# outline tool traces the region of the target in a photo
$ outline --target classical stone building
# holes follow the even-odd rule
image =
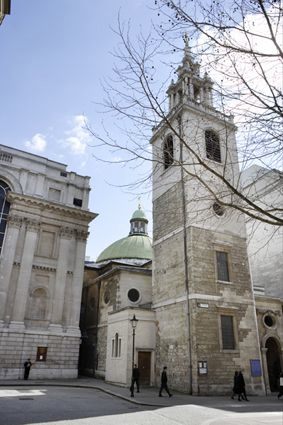
[[[23,363],[29,356],[33,364],[30,376],[34,378],[76,377],[81,333],[79,327],[80,305],[84,267],[85,250],[89,222],[97,215],[88,211],[89,185],[89,178],[66,171],[66,165],[35,155],[5,146],[0,145],[0,353],[1,361],[0,378],[22,378]]]
[[[133,214],[130,221],[130,232],[128,236],[113,243],[101,253],[95,263],[86,263],[85,270],[81,320],[82,338],[80,369],[83,373],[94,374],[109,381],[129,386],[131,380],[132,366],[133,361],[138,364],[141,372],[141,383],[154,385],[155,379],[155,365],[156,327],[155,314],[151,309],[152,269],[151,271],[152,253],[151,241],[147,233],[147,227],[148,221],[140,206]],[[133,348],[133,330],[131,325],[134,314],[138,320],[135,343]]]

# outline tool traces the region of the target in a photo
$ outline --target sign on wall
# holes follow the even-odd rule
[[[261,368],[261,364],[259,359],[253,359],[251,360],[250,361],[251,376],[253,377],[260,377],[262,374]]]
[[[207,375],[208,371],[207,365],[207,361],[199,361],[198,364],[198,374],[201,375]]]

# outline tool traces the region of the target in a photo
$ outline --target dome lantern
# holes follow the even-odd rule
[[[138,207],[138,208],[133,214],[130,220],[130,221],[131,226],[129,236],[134,235],[148,235],[147,231],[147,227],[148,221],[144,212],[141,208],[140,203]]]
[[[141,260],[152,260],[152,247],[151,240],[147,232],[147,227],[148,221],[144,212],[139,205],[137,210],[133,214],[130,220],[130,232],[128,236],[121,239],[113,243],[104,250],[98,257],[96,261],[98,263],[106,261],[122,259]]]

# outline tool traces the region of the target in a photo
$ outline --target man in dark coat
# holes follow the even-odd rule
[[[29,376],[31,365],[32,367],[32,364],[29,358],[28,358],[26,362],[24,364],[24,379],[27,380]]]
[[[233,388],[232,390],[233,392],[231,398],[234,399],[234,397],[237,393],[238,395],[237,381],[238,375],[238,371],[235,371],[234,378]]]
[[[237,382],[238,396],[238,398],[239,402],[241,398],[246,401],[250,401],[247,398],[245,387],[245,381],[242,373],[241,370],[238,374],[236,381]]]
[[[170,398],[172,395],[169,391],[167,384],[167,368],[168,367],[164,366],[161,376],[161,384],[159,392],[159,397],[162,397],[162,391],[164,388],[166,392],[167,392]]]
[[[135,364],[133,369],[132,376],[131,392],[133,393],[134,391],[134,386],[136,382],[137,391],[139,394],[139,383],[140,373],[138,368],[136,364]]]

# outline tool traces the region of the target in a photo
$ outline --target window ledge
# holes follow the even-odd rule
[[[238,349],[220,349],[221,354],[222,353],[226,353],[228,354],[230,353],[235,354],[239,354],[240,352],[240,350]]]
[[[234,284],[234,282],[228,281],[217,280],[216,282],[222,284],[226,284],[230,285]]]

